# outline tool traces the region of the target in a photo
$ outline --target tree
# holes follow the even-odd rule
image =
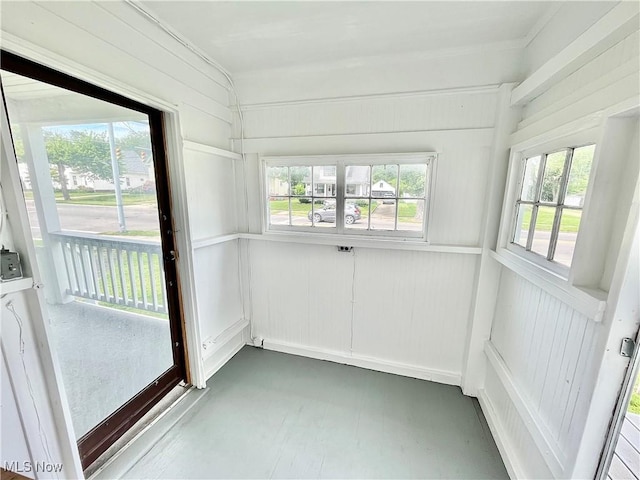
[[[139,131],[130,129],[130,132],[125,136],[116,139],[116,145],[122,150],[131,150],[136,151],[139,155],[144,151],[148,160],[149,159],[152,148],[150,135],[148,131]]]
[[[64,200],[70,200],[65,173],[65,168],[71,168],[74,172],[86,175],[90,178],[114,181],[111,160],[110,147],[105,135],[90,131],[78,131],[74,130],[66,134],[49,132],[45,131],[45,145],[49,162],[57,167],[59,180]],[[120,165],[122,173],[123,165]]]

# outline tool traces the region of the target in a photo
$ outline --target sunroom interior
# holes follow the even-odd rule
[[[640,8],[637,2],[383,2],[166,2],[129,0],[113,2],[2,1],[0,77],[2,81],[1,216],[2,478],[325,478],[640,478],[640,400],[637,344],[640,321],[640,144]]]

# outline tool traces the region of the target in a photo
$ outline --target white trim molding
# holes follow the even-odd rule
[[[303,105],[316,104],[339,103],[345,103],[366,100],[408,98],[430,96],[437,96],[467,94],[498,93],[500,85],[488,85],[482,86],[448,88],[400,92],[384,93],[380,93],[365,95],[358,95],[339,97],[334,97],[316,98],[249,104],[240,105],[242,112],[246,111]],[[238,109],[237,104],[230,107],[235,113]]]
[[[230,234],[209,237],[201,239],[197,239],[192,241],[192,247],[194,250],[204,248],[211,246],[236,240],[240,238],[239,234],[235,233]]]
[[[221,368],[239,351],[247,344],[250,339],[250,325],[248,321],[243,320],[239,323],[234,324],[231,328],[224,331],[216,340],[220,338],[221,343],[214,348],[209,348],[204,359],[204,364],[205,378],[208,380],[212,376]]]
[[[243,158],[241,154],[209,145],[206,144],[188,140],[183,140],[183,146],[185,150],[187,150],[210,154],[216,156],[230,159],[235,160],[242,160]]]
[[[242,239],[262,241],[320,245],[345,245],[363,248],[371,248],[393,250],[406,250],[457,254],[478,255],[482,255],[482,248],[475,246],[441,245],[432,244],[422,241],[375,238],[365,238],[362,236],[357,237],[345,235],[327,235],[308,233],[282,233],[270,232],[264,234],[242,233],[237,236]]]
[[[316,348],[294,343],[274,341],[265,338],[262,342],[263,348],[269,350],[342,364],[413,378],[451,385],[459,386],[461,382],[461,374],[457,372],[438,370],[375,358],[320,348]]]
[[[553,437],[543,421],[531,406],[529,401],[520,393],[520,389],[513,380],[506,364],[491,342],[487,341],[485,345],[485,353],[489,362],[489,366],[493,368],[509,397],[516,409],[538,449],[555,478],[565,478],[567,459],[565,454],[561,447]]]

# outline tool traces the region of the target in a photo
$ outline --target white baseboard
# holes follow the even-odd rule
[[[204,365],[205,377],[207,380],[213,375],[240,350],[248,341],[250,337],[250,327],[248,323],[245,326],[210,353],[204,358]]]
[[[459,373],[425,368],[417,366],[400,363],[343,352],[334,351],[285,342],[280,342],[264,339],[263,348],[270,350],[339,363],[377,371],[446,384],[461,386],[461,374]]]
[[[527,478],[526,474],[522,468],[507,436],[501,422],[489,397],[484,389],[480,389],[477,397],[481,408],[506,468],[510,478],[513,480]]]

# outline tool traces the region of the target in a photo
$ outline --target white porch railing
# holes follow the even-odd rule
[[[161,313],[167,313],[165,283],[161,245],[153,241],[107,238],[86,233],[64,232],[49,233],[53,240],[60,242],[68,281],[67,293],[74,296]]]

